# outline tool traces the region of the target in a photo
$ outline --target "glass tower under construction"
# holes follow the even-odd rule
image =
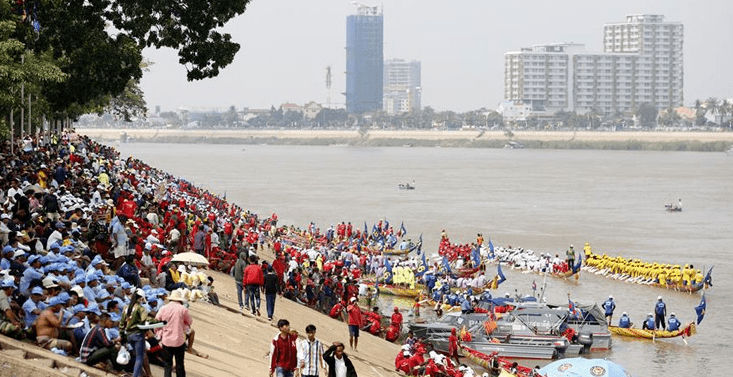
[[[383,16],[377,6],[368,6],[357,4],[357,14],[347,16],[346,67],[346,108],[349,113],[360,113],[381,110],[383,105]]]

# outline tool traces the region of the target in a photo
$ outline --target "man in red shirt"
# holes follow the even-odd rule
[[[357,351],[359,333],[359,329],[363,326],[363,322],[360,308],[355,297],[351,297],[350,302],[347,308],[347,311],[349,315],[348,325],[350,338],[349,337],[350,347],[355,351]]]
[[[456,334],[456,329],[455,327],[451,329],[451,334],[449,337],[449,343],[448,358],[453,358],[455,359],[457,364],[459,364],[458,345],[458,338]]]
[[[346,304],[344,301],[338,301],[330,310],[329,315],[331,318],[338,319],[344,319],[343,316],[343,312],[345,308]]]
[[[264,283],[264,275],[261,267],[257,262],[257,255],[250,255],[249,258],[250,264],[245,268],[243,276],[243,283],[246,288],[246,294],[250,305],[253,315],[260,316],[260,295],[259,293],[260,289]]]
[[[403,322],[403,317],[401,313],[400,312],[398,307],[394,307],[394,312],[391,317],[391,326],[393,326],[400,330]]]
[[[276,372],[277,377],[293,377],[297,366],[297,351],[296,342],[298,338],[298,334],[296,330],[291,331],[289,321],[285,319],[280,319],[277,324],[280,331],[273,340],[270,348],[271,362],[269,376],[272,377]]]

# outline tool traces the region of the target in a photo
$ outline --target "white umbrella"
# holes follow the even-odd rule
[[[177,254],[170,260],[173,262],[182,262],[191,264],[195,264],[208,265],[209,261],[203,256],[197,253],[193,252],[186,252]]]

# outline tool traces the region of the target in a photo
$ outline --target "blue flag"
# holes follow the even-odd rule
[[[389,221],[385,220],[385,223],[383,229],[386,232],[389,228]]]
[[[386,270],[384,278],[385,284],[391,284],[392,282],[392,267],[390,262],[389,259],[385,259],[384,263]]]
[[[703,293],[700,304],[696,307],[695,306],[695,310],[697,315],[697,324],[699,325],[703,319],[705,314],[706,308],[706,301],[704,293]]]
[[[367,236],[368,234],[368,229],[366,221],[364,223],[364,236]]]
[[[405,228],[403,223],[402,222],[399,230],[398,235],[398,236],[403,237],[407,234],[406,228]]]
[[[480,253],[479,251],[480,245],[476,245],[478,246],[476,248],[472,250],[471,256],[474,264],[474,267],[478,267],[481,263]]]
[[[712,282],[712,278],[711,274],[714,266],[711,266],[711,267],[708,271],[704,279],[704,282],[707,286],[711,287],[713,286]]]
[[[502,271],[501,267],[501,263],[498,264],[497,272],[499,279],[497,282],[497,287],[506,280],[505,276]]]
[[[451,268],[448,260],[447,256],[443,256],[443,267],[447,275],[448,274],[452,274]]]
[[[489,244],[488,245],[490,253],[490,257],[494,258],[494,247],[492,242],[490,238],[489,240]]]
[[[422,277],[428,269],[429,267],[426,261],[426,257],[424,252],[422,255],[422,259],[421,263],[418,267],[416,274],[415,272],[415,277],[418,278]]]

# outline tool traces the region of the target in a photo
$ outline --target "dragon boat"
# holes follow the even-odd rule
[[[683,336],[693,336],[696,332],[696,327],[694,322],[690,322],[686,326],[675,331],[657,330],[648,330],[633,328],[622,328],[614,326],[609,326],[609,331],[613,334],[621,336],[639,338],[649,339],[672,338]]]
[[[412,298],[416,297],[420,294],[420,290],[386,284],[387,285],[379,284],[378,287],[380,293],[390,295],[401,297],[408,297]],[[373,282],[366,281],[361,283],[370,287],[374,287],[377,285]]]
[[[713,267],[710,267],[707,272],[703,281],[687,285],[674,283],[672,284],[662,284],[652,281],[649,279],[643,279],[639,277],[633,277],[628,275],[614,274],[607,268],[605,270],[590,266],[583,266],[582,269],[588,272],[624,282],[650,286],[675,291],[689,293],[691,294],[708,288],[712,286],[711,282],[712,271]]]

